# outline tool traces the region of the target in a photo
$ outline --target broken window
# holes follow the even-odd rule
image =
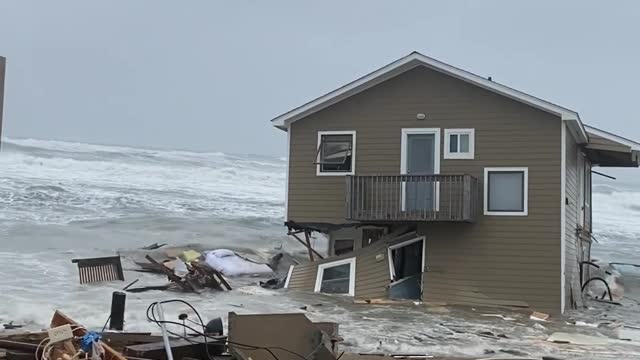
[[[330,131],[332,132],[319,132],[318,145],[316,160],[318,175],[324,175],[328,174],[339,175],[354,174],[355,136],[355,132],[351,131],[339,132]]]
[[[363,229],[362,232],[362,246],[363,248],[381,239],[384,234],[384,229],[380,228],[373,228],[371,229]]]
[[[342,255],[353,251],[354,249],[354,240],[348,239],[350,240],[335,240],[334,245],[334,254],[337,255]]]
[[[321,264],[318,267],[316,282],[314,291],[319,292],[333,294],[348,294],[353,296],[355,291],[355,258],[350,258],[329,263]]]

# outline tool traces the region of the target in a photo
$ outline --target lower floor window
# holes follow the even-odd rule
[[[329,263],[321,264],[318,267],[316,282],[314,291],[319,292],[333,294],[348,294],[353,296],[355,291],[355,258],[350,258]]]

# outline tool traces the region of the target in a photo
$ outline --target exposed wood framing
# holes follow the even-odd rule
[[[310,239],[310,234],[311,232],[307,230],[300,230],[296,231],[291,231],[287,234],[293,236],[297,241],[307,248],[309,255],[310,261],[314,262],[314,254],[320,259],[324,259],[324,257],[319,253],[311,246]],[[305,236],[305,240],[303,240],[297,235],[304,232]]]

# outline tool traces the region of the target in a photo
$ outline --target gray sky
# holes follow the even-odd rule
[[[638,117],[640,70],[640,2],[536,1],[298,1],[164,1],[156,0],[54,1],[1,0],[0,5],[0,55],[7,57],[7,72],[4,135],[101,143],[242,153],[285,154],[285,134],[272,128],[268,120],[415,50],[494,80],[578,111],[584,122],[640,140]]]

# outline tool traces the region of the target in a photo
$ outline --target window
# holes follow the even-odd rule
[[[343,260],[335,261],[330,263],[320,264],[318,268],[314,292],[319,292],[333,294],[347,294],[354,297],[355,289],[355,257]]]
[[[354,240],[348,239],[350,240],[335,240],[334,245],[334,255],[341,255],[346,254],[353,251],[354,249]]]
[[[317,175],[351,175],[355,174],[355,159],[356,137],[355,131],[320,131],[318,134],[318,145],[316,157]]]
[[[484,215],[525,216],[528,214],[528,168],[485,168],[484,179]]]
[[[444,159],[474,159],[475,137],[475,129],[445,129],[444,133],[445,139],[445,145],[444,143],[445,150]]]

